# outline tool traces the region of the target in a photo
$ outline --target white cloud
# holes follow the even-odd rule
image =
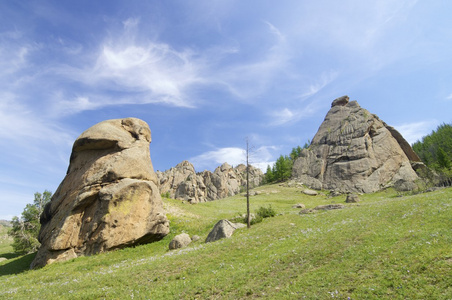
[[[284,124],[289,122],[293,120],[296,116],[292,111],[287,108],[284,108],[284,109],[277,111],[273,112],[271,115],[272,120],[271,125],[275,126]]]
[[[140,18],[128,18],[128,19],[122,22],[124,27],[124,29],[129,30],[136,28],[140,22]]]
[[[269,125],[272,126],[278,126],[286,124],[291,124],[299,121],[307,117],[311,116],[318,111],[319,107],[317,102],[313,101],[305,105],[300,109],[291,109],[285,108],[281,110],[274,111],[274,110],[269,113],[270,118]]]
[[[452,100],[452,94],[450,94],[447,98],[446,96],[446,100]]]
[[[189,159],[189,160],[194,166],[196,170],[202,170],[207,169],[212,170],[216,167],[226,162],[231,165],[243,164],[246,162],[245,151],[244,149],[233,147],[228,147],[224,148],[220,148],[216,150],[206,152],[194,157]]]
[[[435,119],[430,121],[424,121],[405,124],[394,126],[396,130],[400,132],[404,138],[408,141],[408,143],[412,144],[417,141],[422,139],[425,136],[431,133],[440,124]]]
[[[305,92],[301,94],[300,98],[304,99],[312,96],[316,94],[332,82],[338,77],[339,72],[334,70],[331,70],[327,72],[323,72],[318,80],[312,83],[310,83]]]
[[[194,166],[197,171],[206,170],[214,170],[218,166],[226,162],[231,165],[236,166],[240,164],[246,164],[246,150],[241,148],[233,147],[226,147],[203,153],[197,156],[190,158],[189,160]],[[249,158],[249,163],[254,166],[260,168],[265,172],[268,164],[272,165],[274,162],[269,160],[273,157],[270,151],[277,148],[273,146],[262,146],[256,149],[250,149]]]

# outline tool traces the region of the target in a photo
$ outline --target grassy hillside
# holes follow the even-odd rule
[[[429,193],[399,197],[391,190],[362,196],[360,204],[347,204],[345,209],[321,212],[302,216],[298,215],[299,209],[292,209],[293,204],[304,203],[308,209],[323,204],[344,203],[345,196],[328,199],[324,196],[305,196],[295,189],[273,185],[260,188],[265,193],[251,198],[252,210],[271,204],[281,215],[267,219],[249,229],[238,229],[231,238],[208,244],[203,243],[210,229],[220,218],[231,218],[246,210],[245,197],[239,196],[195,205],[183,204],[179,201],[165,199],[165,204],[170,213],[172,233],[161,242],[55,264],[33,271],[26,270],[26,264],[32,260],[32,255],[14,258],[0,264],[0,298],[23,299],[53,299],[57,298],[76,299],[232,299],[244,298],[313,299],[337,298],[344,299],[452,299],[452,188]],[[182,232],[200,235],[202,239],[181,250],[168,251],[168,245],[173,236]]]
[[[13,250],[12,246],[11,248],[12,239],[7,233],[10,228],[10,227],[5,226],[0,224],[0,256],[1,258],[3,253],[4,254],[11,253]]]

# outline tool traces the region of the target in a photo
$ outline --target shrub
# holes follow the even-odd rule
[[[276,216],[276,212],[270,205],[267,207],[260,207],[257,211],[257,215],[263,218],[272,217]]]

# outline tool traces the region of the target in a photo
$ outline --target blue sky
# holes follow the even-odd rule
[[[439,124],[452,122],[452,32],[452,1],[379,0],[375,1],[327,0],[231,1],[60,1],[0,1],[0,219],[9,219],[21,213],[26,204],[33,202],[33,194],[47,189],[54,192],[65,175],[73,142],[85,130],[102,120],[135,116],[146,121],[152,130],[151,157],[155,170],[166,170],[184,160],[192,161],[197,171],[212,170],[223,162],[235,165],[245,162],[244,151],[247,136],[253,148],[252,163],[264,167],[313,137],[335,98],[346,95],[400,131],[410,143],[433,131]]]

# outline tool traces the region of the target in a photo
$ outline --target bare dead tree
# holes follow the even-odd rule
[[[246,140],[246,188],[247,206],[247,228],[250,228],[250,212],[249,193],[249,141],[247,137]]]

